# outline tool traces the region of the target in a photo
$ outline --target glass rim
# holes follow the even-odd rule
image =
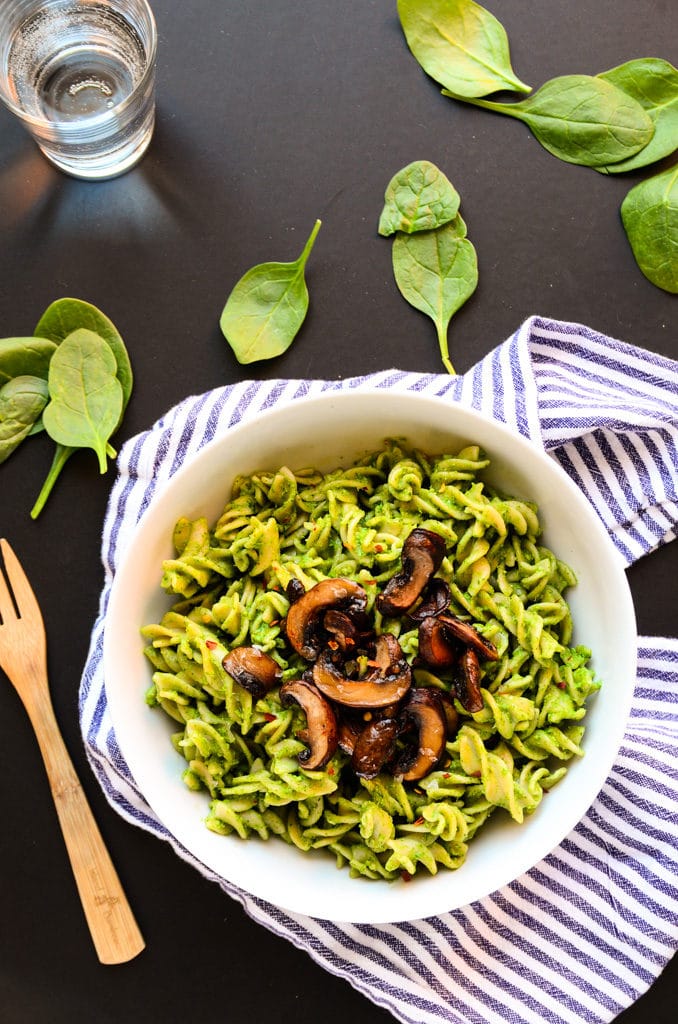
[[[158,36],[155,16],[147,0],[135,0],[143,8],[149,23],[149,48],[146,65],[143,74],[132,90],[125,98],[108,110],[78,121],[49,119],[28,113],[9,96],[6,91],[4,78],[0,77],[0,101],[28,127],[36,130],[45,129],[57,131],[67,137],[71,132],[81,134],[84,127],[95,129],[107,126],[110,121],[117,117],[136,101],[139,94],[147,87],[149,82],[155,75],[156,67]],[[12,0],[0,0],[0,10]]]

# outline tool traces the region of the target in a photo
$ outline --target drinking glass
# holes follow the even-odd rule
[[[0,99],[21,120],[47,158],[63,171],[78,178],[99,179],[115,177],[133,167],[146,151],[153,132],[155,113],[155,70],[157,35],[153,13],[145,0],[0,0]]]

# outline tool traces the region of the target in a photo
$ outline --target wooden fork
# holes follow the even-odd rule
[[[7,541],[0,538],[0,549],[14,600],[0,567],[0,668],[5,672],[20,696],[34,729],[45,765],[56,809],[82,904],[99,960],[105,964],[123,963],[135,957],[145,945],[66,748],[54,715],[48,684],[45,629],[39,606],[24,571]]]

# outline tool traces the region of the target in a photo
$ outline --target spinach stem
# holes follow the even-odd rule
[[[76,449],[57,444],[51,467],[45,480],[39,495],[31,511],[30,515],[32,519],[36,519],[42,510],[61,471],[70,457]]]
[[[321,226],[321,220],[317,219],[302,252],[297,261],[301,269],[304,268],[314,244],[316,238]]]
[[[513,116],[522,120],[522,110],[519,101],[512,103],[504,103],[478,98],[465,97],[459,96],[444,88],[443,95],[456,100],[474,105],[488,110]]]
[[[447,326],[440,322],[436,322],[436,327],[440,350],[443,364],[450,375],[456,375],[456,372],[452,364],[449,356],[448,337],[448,333]]]

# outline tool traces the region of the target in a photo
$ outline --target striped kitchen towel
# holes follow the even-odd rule
[[[587,815],[557,849],[516,882],[471,905],[422,921],[379,926],[335,924],[281,911],[216,879],[168,834],[143,799],[115,743],[107,708],[102,663],[103,631],[112,578],[132,530],[155,493],[189,455],[227,428],[279,402],[335,390],[370,388],[417,391],[465,403],[504,422],[550,452],[593,503],[626,565],[675,537],[678,523],[678,363],[593,332],[586,327],[534,317],[462,377],[389,371],[338,381],[248,381],[184,400],[147,431],[123,445],[105,519],[102,556],[107,576],[80,690],[81,726],[91,764],[108,798],[121,815],[172,843],[178,853],[240,901],[255,920],[287,939],[402,1021],[420,1024],[587,1024],[611,1020],[649,987],[678,947],[678,639],[640,638],[637,686],[626,734],[611,775]]]

